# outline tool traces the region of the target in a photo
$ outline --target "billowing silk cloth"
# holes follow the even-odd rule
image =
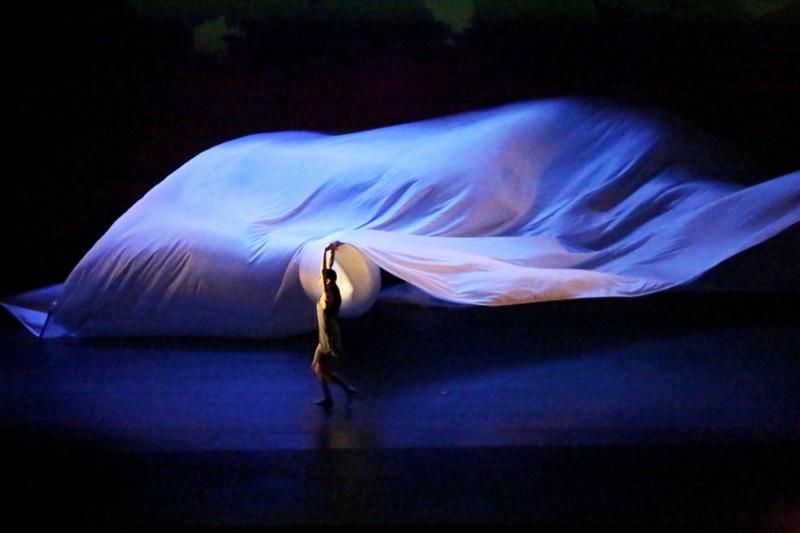
[[[608,105],[566,99],[523,103],[438,119],[343,135],[290,132],[250,135],[213,147],[191,159],[155,187],[123,214],[86,254],[63,284],[6,299],[3,305],[40,336],[163,335],[277,337],[314,329],[322,248],[335,238],[346,243],[336,254],[345,317],[365,312],[377,297],[382,268],[437,300],[491,306],[574,298],[645,295],[688,282],[725,259],[780,232],[800,220],[800,171],[744,187],[728,179],[738,168],[729,156],[687,137],[674,124]]]

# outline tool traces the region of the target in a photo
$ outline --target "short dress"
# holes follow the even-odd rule
[[[328,354],[335,354],[340,351],[341,341],[339,326],[336,319],[326,317],[325,309],[321,298],[317,303],[316,307],[319,333],[319,345],[322,352]]]

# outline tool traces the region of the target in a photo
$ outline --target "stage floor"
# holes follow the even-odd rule
[[[4,449],[11,468],[12,512],[30,524],[228,526],[326,524],[528,524],[552,526],[690,526],[746,529],[800,524],[800,300],[797,293],[675,292],[641,298],[584,300],[502,308],[429,308],[380,302],[366,316],[342,323],[347,354],[337,367],[361,392],[350,407],[335,389],[337,403],[329,411],[312,404],[321,394],[308,365],[315,345],[315,333],[277,341],[209,339],[118,339],[66,341],[36,339],[4,313],[0,323]]]

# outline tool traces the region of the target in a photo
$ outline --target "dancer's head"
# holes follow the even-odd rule
[[[330,283],[335,284],[337,279],[337,275],[334,269],[324,269],[322,275],[324,284],[327,285]]]

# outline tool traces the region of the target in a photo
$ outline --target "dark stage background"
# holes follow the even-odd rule
[[[291,129],[348,132],[528,99],[573,95],[596,97],[667,110],[724,139],[765,167],[763,179],[800,169],[798,113],[800,81],[800,1],[671,0],[482,1],[202,0],[176,2],[107,0],[100,2],[29,3],[7,7],[6,51],[8,165],[3,180],[6,273],[0,281],[0,294],[9,294],[61,281],[106,228],[146,191],[195,154],[222,141],[250,133]]]

